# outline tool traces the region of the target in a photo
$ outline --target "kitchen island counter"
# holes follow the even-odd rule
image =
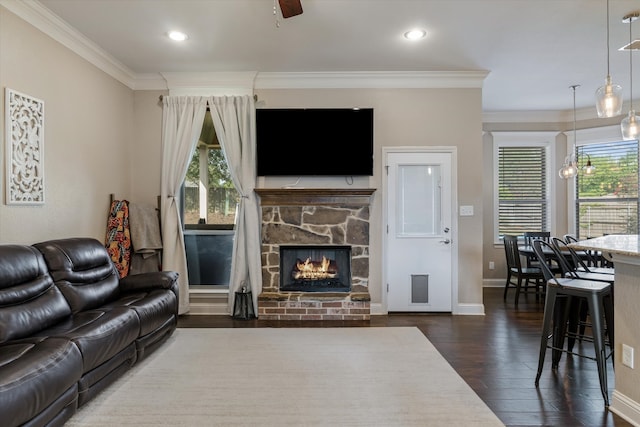
[[[614,356],[615,387],[611,402],[610,410],[636,425],[640,425],[640,364],[637,360],[636,353],[640,351],[640,248],[638,244],[638,235],[610,235],[581,241],[569,245],[575,249],[599,251],[607,259],[613,262],[615,267],[614,300],[615,345]],[[622,363],[622,348],[623,344],[631,348],[633,353],[631,366]]]

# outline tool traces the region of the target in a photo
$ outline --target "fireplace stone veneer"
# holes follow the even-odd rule
[[[370,320],[369,269],[369,214],[370,196],[376,190],[370,189],[255,189],[261,200],[262,222],[261,240],[263,292],[258,296],[258,315],[260,319],[275,320]],[[280,245],[334,245],[351,247],[351,292],[300,292],[280,290]]]

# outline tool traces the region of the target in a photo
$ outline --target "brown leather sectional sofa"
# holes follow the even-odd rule
[[[131,275],[121,279],[105,248],[99,241],[89,238],[72,238],[44,242],[33,245],[0,245],[0,424],[5,427],[20,426],[61,426],[83,405],[167,339],[177,326],[178,302],[177,272],[157,272]]]

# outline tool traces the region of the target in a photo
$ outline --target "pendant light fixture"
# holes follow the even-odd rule
[[[623,18],[623,22],[629,24],[629,45],[626,47],[629,51],[630,88],[629,108],[629,112],[626,118],[623,119],[621,123],[621,131],[623,140],[634,140],[638,139],[639,133],[640,119],[633,108],[633,84],[632,86],[633,79],[632,42],[633,44],[632,35],[632,23],[640,17],[640,12],[633,12],[628,14]]]
[[[595,166],[592,165],[589,154],[588,156],[587,154],[587,163],[583,168],[584,172],[586,175],[590,175],[594,173],[595,171]]]
[[[607,39],[607,75],[605,81],[605,85],[597,89],[596,94],[596,105],[598,117],[603,118],[613,117],[621,114],[622,108],[622,90],[621,86],[613,84],[610,74],[609,33],[609,0],[606,1],[607,9],[606,17]]]
[[[569,87],[573,89],[573,133],[574,135],[572,149],[571,153],[566,156],[564,163],[562,167],[559,171],[559,176],[564,179],[568,179],[573,178],[578,174],[578,167],[576,155],[576,88],[581,85],[573,85]],[[590,167],[590,161],[588,165]]]

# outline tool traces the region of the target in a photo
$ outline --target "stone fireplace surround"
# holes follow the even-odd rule
[[[261,244],[263,289],[258,298],[258,315],[260,319],[273,320],[370,320],[369,267],[369,216],[370,198],[375,189],[262,189],[254,189],[260,197],[262,216]],[[351,292],[280,292],[280,245],[351,245]]]

